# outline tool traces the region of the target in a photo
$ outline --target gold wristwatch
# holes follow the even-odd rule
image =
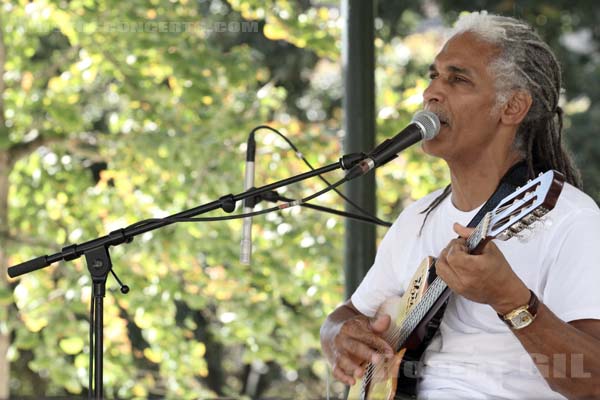
[[[516,330],[522,329],[526,327],[532,323],[535,319],[538,311],[539,301],[537,297],[534,292],[530,290],[531,296],[528,304],[517,308],[503,315],[498,313],[499,318],[505,322],[511,329]]]

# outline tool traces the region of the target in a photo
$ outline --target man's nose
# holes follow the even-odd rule
[[[438,79],[434,80],[431,80],[428,87],[424,90],[423,97],[424,104],[427,104],[433,101],[438,102],[443,102],[444,96],[441,86]]]

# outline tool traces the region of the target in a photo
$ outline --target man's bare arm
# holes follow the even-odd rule
[[[553,312],[541,303],[534,322],[527,327],[513,332],[530,355],[542,375],[553,390],[573,399],[600,399],[600,320],[582,320],[566,323],[558,318]]]

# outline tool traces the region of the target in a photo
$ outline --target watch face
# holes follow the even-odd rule
[[[510,318],[510,321],[513,327],[518,329],[521,328],[528,326],[533,320],[533,319],[530,313],[526,310],[523,310],[518,313]]]

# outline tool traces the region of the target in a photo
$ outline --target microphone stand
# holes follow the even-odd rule
[[[12,278],[41,269],[60,261],[71,261],[85,255],[88,269],[91,275],[93,286],[92,316],[93,324],[90,328],[90,357],[95,363],[90,363],[89,370],[90,382],[94,381],[93,395],[95,399],[103,399],[103,305],[106,289],[106,280],[109,273],[113,273],[109,247],[131,242],[135,236],[173,224],[180,218],[189,218],[221,208],[225,212],[230,213],[235,210],[237,201],[260,196],[264,193],[332,171],[339,169],[348,170],[367,157],[364,153],[353,153],[342,157],[337,162],[257,188],[253,188],[236,195],[228,194],[214,201],[177,213],[165,218],[147,221],[142,221],[121,229],[116,230],[104,236],[78,244],[73,244],[65,247],[59,252],[49,255],[44,255],[8,268],[8,275]],[[125,293],[130,289],[122,286],[121,292]],[[346,176],[345,181],[355,178]],[[92,388],[88,389],[90,396]]]

